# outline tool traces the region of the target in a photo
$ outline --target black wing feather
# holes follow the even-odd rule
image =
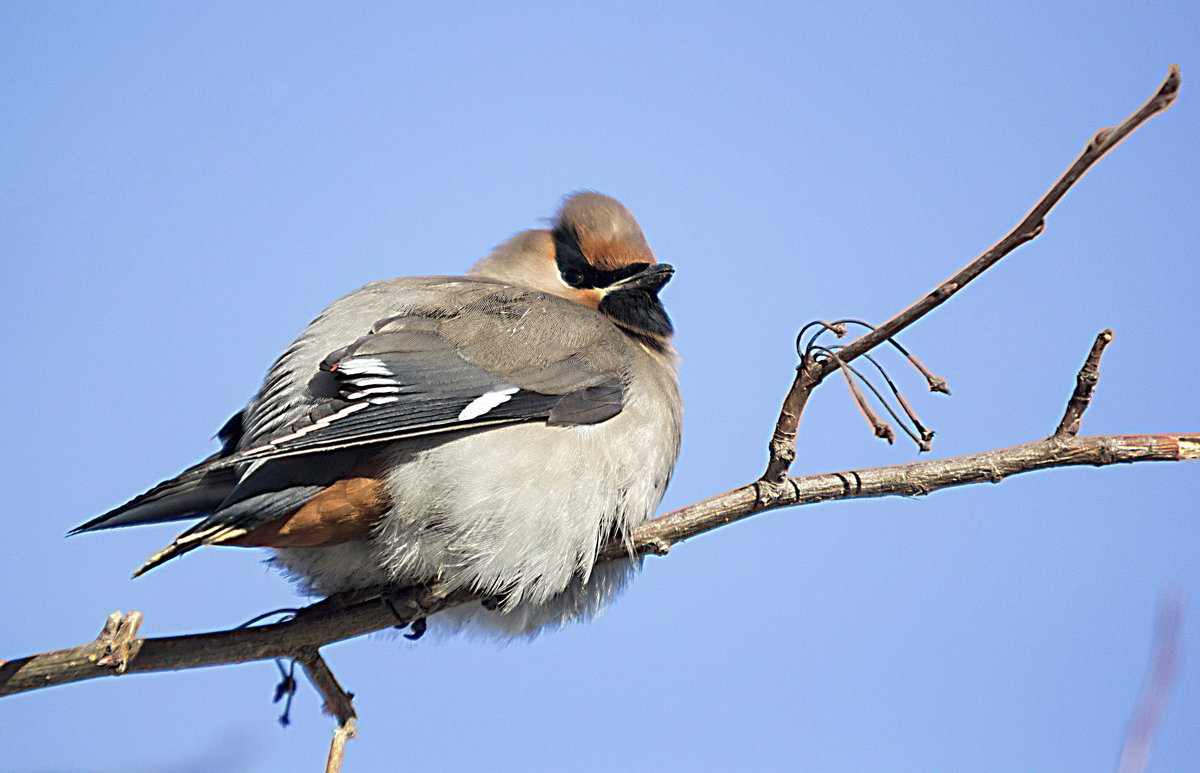
[[[621,380],[583,371],[569,358],[538,367],[539,374],[555,374],[555,382],[567,387],[561,394],[525,389],[503,377],[465,361],[439,334],[426,328],[371,334],[330,354],[321,364],[321,376],[309,384],[314,404],[307,417],[271,439],[221,462],[225,465],[330,451],[415,437],[531,421],[545,421],[557,425],[598,423],[618,415],[623,405],[624,388]]]
[[[215,522],[260,520],[260,516],[296,506],[351,465],[354,457],[335,453],[342,450],[410,438],[536,421],[557,425],[595,424],[619,414],[625,401],[622,379],[589,370],[576,348],[560,347],[557,356],[543,357],[539,349],[514,358],[522,363],[501,375],[467,361],[438,331],[439,320],[426,317],[396,318],[377,322],[374,332],[328,355],[306,385],[307,416],[272,437],[244,449],[242,413],[234,416],[219,432],[223,450],[126,504],[78,527],[75,532],[152,522],[210,516],[196,528]],[[280,377],[263,384],[263,395],[279,400],[277,410],[285,410],[287,382]],[[322,464],[305,463],[295,457],[323,453]],[[267,466],[245,469],[246,462],[271,461]]]

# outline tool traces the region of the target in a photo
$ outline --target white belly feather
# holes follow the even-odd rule
[[[383,449],[388,489],[394,504],[373,535],[335,547],[277,550],[277,561],[315,592],[326,593],[377,584],[409,584],[437,580],[448,590],[464,587],[506,599],[504,609],[492,612],[473,604],[435,616],[430,623],[454,626],[467,622],[513,634],[592,615],[624,584],[640,562],[620,561],[592,569],[598,547],[614,536],[624,536],[656,512],[677,454],[680,418],[674,407],[643,387],[630,389],[623,412],[601,424],[577,426],[514,425],[440,441],[410,441]]]

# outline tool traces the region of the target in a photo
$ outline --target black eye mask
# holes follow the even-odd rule
[[[554,239],[558,270],[564,282],[570,286],[580,289],[604,288],[642,272],[649,267],[650,263],[635,263],[613,270],[600,270],[589,263],[582,253],[574,239],[562,232],[554,231]]]
[[[598,310],[627,331],[656,343],[671,336],[673,327],[657,295],[662,282],[651,285],[632,283],[630,287],[618,289],[607,293],[600,302]],[[636,263],[607,271],[598,269],[588,262],[571,235],[555,230],[554,237],[558,269],[563,280],[569,286],[580,289],[603,289],[642,273],[651,267],[651,263]]]

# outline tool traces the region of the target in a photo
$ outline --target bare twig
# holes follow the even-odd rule
[[[353,695],[344,690],[338,682],[317,648],[313,646],[303,646],[296,649],[295,660],[303,666],[312,683],[324,698],[325,711],[337,718],[342,725],[357,717],[352,703]]]
[[[118,610],[109,616],[104,627],[94,644],[103,648],[103,653],[95,660],[97,667],[110,668],[116,674],[124,673],[127,669],[129,661],[136,656],[141,640],[137,639],[137,633],[143,619],[142,613],[132,609],[128,615],[124,615]]]
[[[836,353],[830,350],[821,348],[831,358],[835,360],[846,381],[849,390],[855,403],[863,417],[871,427],[875,437],[883,439],[891,445],[895,440],[895,433],[891,425],[881,419],[870,405],[856,380],[856,376],[861,379],[861,375],[854,371],[845,363],[838,358]],[[861,380],[873,389],[867,380]]]
[[[1063,417],[1054,434],[1057,437],[1073,437],[1078,434],[1083,414],[1091,402],[1099,376],[1099,364],[1105,348],[1112,342],[1114,336],[1111,329],[1105,329],[1098,334],[1088,355],[1077,376],[1075,389],[1069,401]]]
[[[854,340],[839,351],[842,362],[849,362],[892,337],[940,305],[989,268],[1021,245],[1035,238],[1045,230],[1044,218],[1078,180],[1101,158],[1152,117],[1168,108],[1177,96],[1181,79],[1179,66],[1172,64],[1166,78],[1147,101],[1117,126],[1101,129],[1095,133],[1079,156],[1012,231],[970,263],[929,293],[872,331]],[[804,356],[792,385],[785,398],[769,446],[770,459],[761,480],[778,492],[795,457],[795,443],[800,419],[811,391],[839,366],[835,363]]]
[[[332,738],[326,764],[325,773],[340,773],[344,759],[346,742],[357,736],[357,728],[356,719],[351,718],[337,725]]]
[[[339,773],[343,764],[346,742],[357,735],[356,713],[352,703],[353,695],[342,688],[316,647],[306,646],[297,649],[295,658],[304,668],[313,684],[323,696],[325,710],[339,720],[332,737],[326,765],[326,773]]]
[[[930,451],[930,444],[925,436],[927,432],[920,424],[911,406],[899,391],[886,372],[875,359],[868,354],[861,355],[877,368],[909,421],[913,424],[912,428],[896,411],[878,388],[855,367],[844,363],[840,367],[844,374],[848,372],[868,388],[896,423],[921,451]],[[892,444],[896,436],[890,425],[883,421],[882,435],[872,420],[868,418],[874,429],[876,436]],[[851,386],[852,393],[857,392],[854,396],[857,402],[861,395],[861,390]],[[932,433],[927,434],[932,438]]]

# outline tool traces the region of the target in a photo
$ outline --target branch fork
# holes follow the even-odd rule
[[[1045,217],[1089,169],[1130,134],[1156,115],[1168,109],[1178,96],[1182,75],[1178,65],[1172,64],[1166,77],[1147,101],[1115,127],[1104,127],[1092,135],[1083,151],[1018,224],[1004,237],[935,289],[881,325],[839,350],[840,361],[847,363],[890,339],[944,302],[1012,251],[1042,234],[1045,229]],[[817,363],[805,357],[784,400],[774,432],[768,445],[769,462],[760,480],[770,484],[782,484],[796,455],[795,446],[799,423],[811,391],[839,366],[830,360]]]

